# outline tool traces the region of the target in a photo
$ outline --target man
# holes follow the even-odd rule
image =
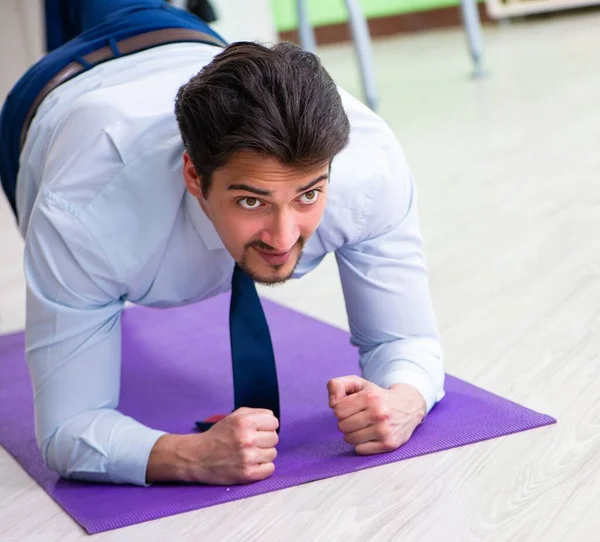
[[[330,252],[336,253],[353,343],[357,346],[362,375],[344,374],[327,383],[329,402],[344,439],[360,454],[378,454],[402,446],[443,394],[444,368],[430,297],[418,223],[415,184],[393,134],[380,118],[335,85],[315,56],[286,43],[269,48],[247,42],[226,46],[205,23],[158,0],[64,1],[51,33],[57,47],[22,78],[6,101],[0,122],[0,176],[25,241],[24,263],[27,282],[26,346],[35,399],[36,437],[45,463],[66,478],[143,485],[166,480],[230,485],[263,479],[274,473],[279,424],[273,379],[266,339],[259,341],[261,315],[256,307],[238,323],[238,315],[253,303],[254,281],[272,285],[307,274]],[[232,343],[234,359],[258,347],[261,353],[246,363],[244,378],[271,382],[265,396],[253,396],[206,431],[174,436],[146,426],[118,412],[120,361],[120,317],[125,301],[159,308],[200,301],[232,288]],[[233,334],[248,327],[251,340],[233,340]]]

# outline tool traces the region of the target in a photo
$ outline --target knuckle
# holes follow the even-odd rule
[[[383,442],[382,440],[382,446],[384,451],[393,451],[397,448],[396,447],[393,442],[388,440],[384,440]]]
[[[241,416],[243,417],[237,417],[235,420],[235,425],[237,429],[242,430],[247,429],[251,427],[252,423],[250,418],[246,416]]]
[[[252,479],[255,480],[259,480],[264,479],[272,475],[275,470],[275,467],[273,463],[271,463],[267,466],[265,466],[260,470],[255,470]]]
[[[249,465],[253,463],[254,457],[254,453],[252,449],[248,448],[241,449],[240,456],[243,464],[245,465]]]
[[[243,428],[243,427],[245,423],[244,418],[240,416],[237,416],[232,419],[232,423],[236,429],[238,429]]]
[[[380,404],[381,402],[381,398],[379,394],[375,391],[374,390],[372,391],[367,391],[365,395],[365,398],[371,405],[376,406]]]
[[[241,470],[241,474],[244,480],[251,480],[255,476],[256,472],[254,467],[250,465],[246,464],[245,466],[244,464]]]
[[[376,422],[384,422],[389,420],[391,416],[391,414],[388,408],[384,406],[377,406],[373,411],[373,417]]]
[[[381,440],[382,444],[386,451],[392,451],[396,449],[402,444],[402,440],[397,437],[391,436],[393,435],[389,435],[385,438]]]
[[[272,462],[277,458],[278,454],[277,450],[274,448],[273,448],[269,450],[270,451],[266,454],[267,460],[267,461]]]
[[[243,450],[247,450],[253,447],[253,440],[250,432],[244,430],[238,435],[237,442],[239,447]]]

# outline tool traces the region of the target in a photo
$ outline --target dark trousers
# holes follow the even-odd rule
[[[120,56],[116,43],[120,40],[155,30],[170,28],[182,28],[198,30],[222,40],[206,23],[194,15],[173,7],[162,0],[45,0],[46,38],[48,53],[25,73],[9,93],[0,114],[0,182],[16,217],[17,213],[15,197],[21,147],[20,136],[27,114],[36,97],[47,82],[71,62],[78,61],[87,69],[94,68],[81,57],[108,45],[113,49],[115,56]]]

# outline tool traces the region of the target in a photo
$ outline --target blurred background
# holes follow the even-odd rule
[[[461,5],[455,0],[364,0],[355,3],[342,0],[211,0],[216,20],[214,26],[229,41],[247,39],[271,42],[285,38],[315,48],[337,83],[364,101],[369,101],[395,131],[417,180],[421,226],[425,241],[433,298],[446,355],[448,371],[492,389],[520,397],[530,394],[531,381],[508,378],[516,369],[536,372],[535,361],[553,351],[576,348],[589,333],[598,331],[600,248],[598,232],[600,227],[600,113],[597,106],[600,93],[600,9],[587,0],[495,0]],[[34,0],[0,0],[0,101],[24,70],[42,54],[43,42],[40,1]],[[347,325],[334,259],[328,257],[313,274],[282,287],[261,289],[263,295],[346,329]],[[23,246],[5,200],[0,194],[0,333],[24,327],[25,295],[21,259]],[[349,25],[352,4],[360,10]],[[298,28],[303,15],[307,13],[304,27]],[[186,8],[186,0],[172,2]]]

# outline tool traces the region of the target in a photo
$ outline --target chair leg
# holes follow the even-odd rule
[[[349,22],[362,77],[363,90],[367,104],[372,110],[376,110],[378,103],[378,94],[374,75],[370,37],[366,20],[356,0],[345,0],[349,16]],[[297,10],[299,38],[302,48],[315,54],[317,48],[315,36],[308,13],[308,0],[297,0],[296,4]]]
[[[297,7],[298,27],[300,41],[302,48],[309,52],[316,53],[316,41],[313,29],[310,20],[308,10],[308,0],[297,0],[296,7]]]
[[[364,94],[367,103],[370,108],[375,111],[378,105],[378,94],[375,76],[373,66],[373,59],[370,36],[366,19],[363,14],[357,0],[345,0],[349,16],[349,22],[361,73]]]
[[[478,78],[484,76],[484,71],[482,66],[483,46],[483,42],[479,14],[477,8],[476,0],[461,0],[460,3],[463,22],[467,36],[468,45],[474,68],[473,73],[473,78]]]

